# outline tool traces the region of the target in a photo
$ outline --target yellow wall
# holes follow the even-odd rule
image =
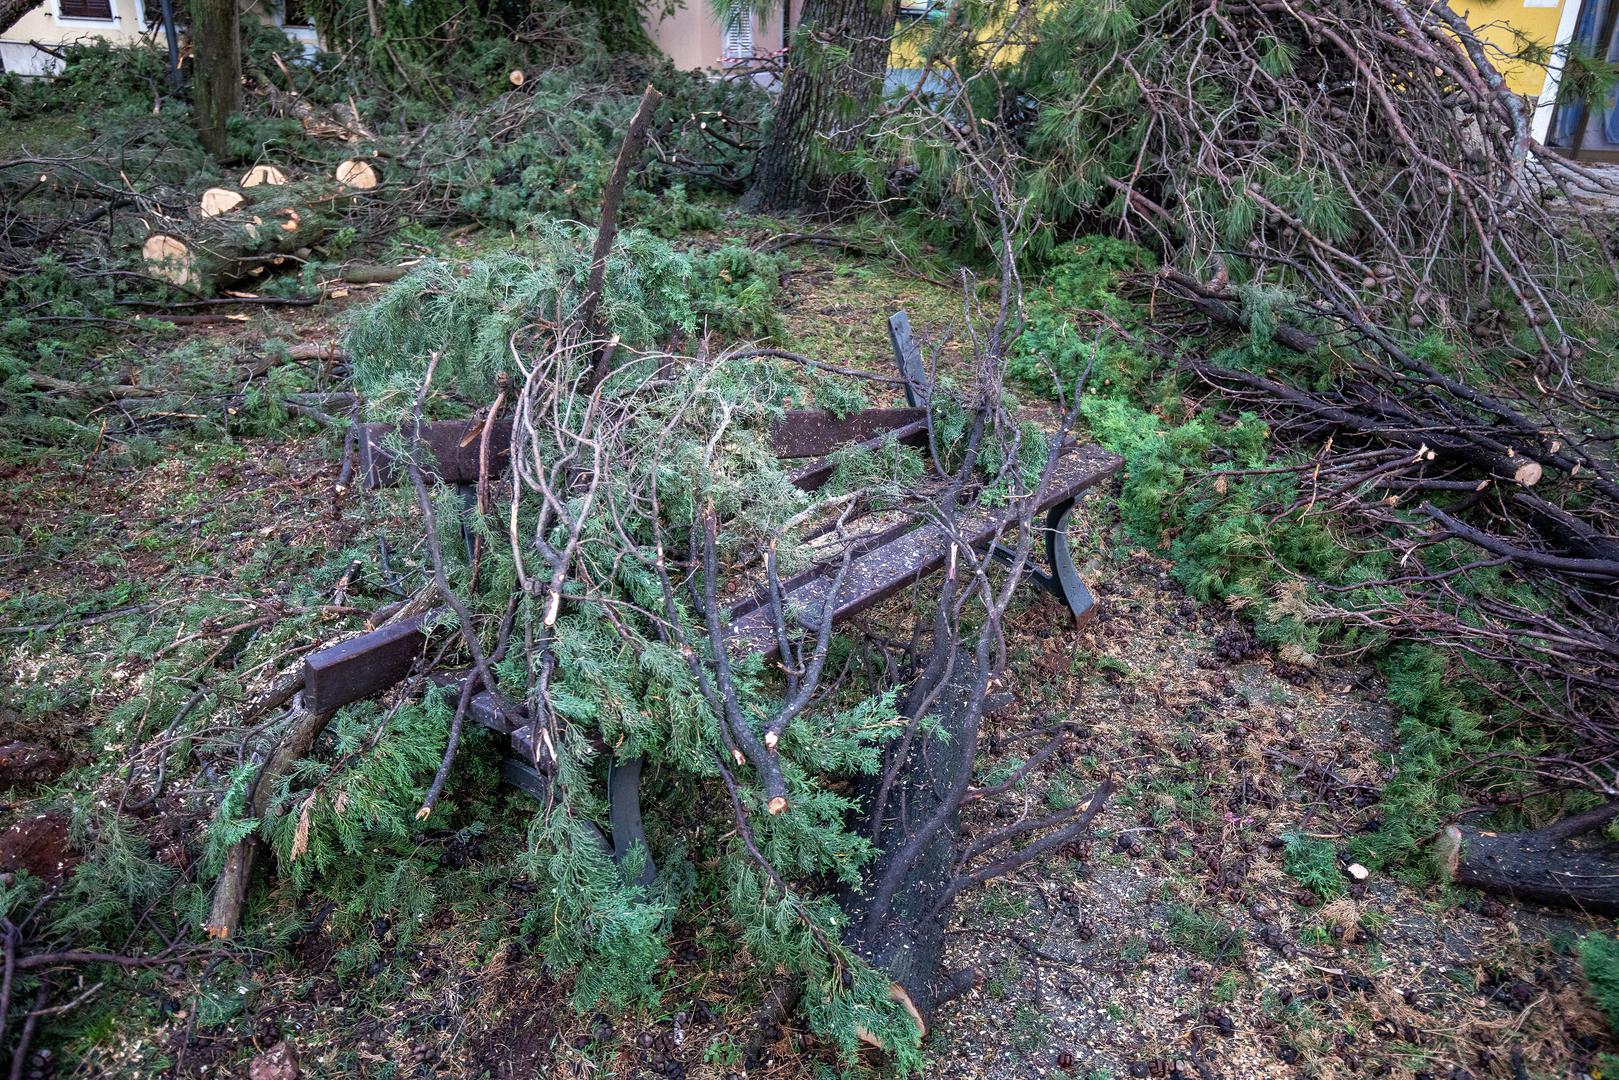
[[[1502,72],[1511,88],[1518,93],[1538,97],[1543,92],[1547,72],[1543,66],[1510,61],[1508,55],[1521,51],[1524,38],[1550,48],[1555,45],[1564,3],[1578,4],[1580,0],[1531,0],[1530,4],[1521,0],[1475,0],[1471,3],[1456,3],[1452,4],[1479,32],[1479,36],[1493,48],[1491,59]]]
[[[1564,3],[1578,5],[1579,0],[1473,0],[1461,3],[1452,0],[1453,7],[1480,31],[1480,36],[1492,50],[1491,58],[1517,93],[1533,96],[1541,96],[1546,80],[1546,70],[1543,66],[1508,60],[1509,56],[1522,50],[1525,38],[1549,48],[1557,44],[1557,34]],[[928,20],[902,16],[890,57],[890,66],[896,68],[915,68],[921,64],[920,49],[930,33]],[[1015,60],[1021,49],[1017,46],[1010,46],[1004,52],[1001,61]],[[985,35],[991,37],[998,27],[992,27]]]
[[[891,48],[889,66],[896,69],[915,69],[922,65],[921,51],[932,34],[934,25],[929,17],[920,18],[901,15]],[[1023,45],[1012,44],[1002,47],[992,62],[995,66],[1016,61],[1023,53]],[[997,17],[984,29],[981,40],[989,42],[1004,31],[1005,17]]]

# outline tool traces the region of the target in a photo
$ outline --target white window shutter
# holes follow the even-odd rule
[[[754,16],[752,8],[741,3],[732,7],[725,26],[724,47],[724,58],[732,60],[753,58],[754,54]]]

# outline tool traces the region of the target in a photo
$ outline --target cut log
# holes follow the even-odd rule
[[[155,233],[148,236],[142,246],[142,260],[150,274],[179,286],[190,286],[198,283],[198,271],[191,248],[181,238],[165,233]]]
[[[1501,833],[1454,825],[1443,831],[1436,845],[1435,862],[1441,874],[1456,883],[1533,902],[1607,915],[1619,914],[1619,858],[1610,845],[1576,842],[1582,837],[1605,826],[1619,814],[1619,800],[1531,832]]]
[[[340,275],[342,282],[355,285],[386,284],[400,280],[409,274],[415,267],[411,266],[366,265],[352,265],[343,268]]]
[[[380,178],[375,168],[365,160],[355,158],[343,161],[337,167],[335,175],[337,182],[347,188],[357,190],[373,190],[380,184]]]
[[[289,255],[318,241],[330,229],[330,218],[316,209],[283,206],[252,215],[230,212],[178,223],[145,238],[140,254],[148,273],[174,284],[207,294],[259,277],[286,264]]]
[[[1522,486],[1531,487],[1538,483],[1543,474],[1543,468],[1538,462],[1525,458],[1514,458],[1517,464],[1512,473],[1512,480]]]
[[[512,69],[508,76],[508,82],[515,88],[521,88],[527,80],[523,69]]]
[[[247,199],[239,192],[228,188],[214,187],[206,190],[201,197],[200,202],[201,213],[206,217],[215,217],[238,209],[244,205]]]
[[[288,181],[287,174],[281,169],[272,165],[256,165],[247,172],[242,179],[240,186],[246,188],[261,186],[278,186],[285,185]]]

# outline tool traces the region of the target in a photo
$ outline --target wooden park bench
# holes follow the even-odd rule
[[[800,490],[818,490],[834,473],[833,454],[850,445],[878,448],[890,439],[919,448],[928,445],[927,410],[918,397],[927,379],[904,312],[890,318],[890,330],[909,405],[903,408],[870,408],[841,417],[819,410],[789,410],[771,434],[772,448],[781,459],[803,462],[791,476]],[[310,654],[305,666],[304,708],[323,714],[381,692],[407,676],[424,646],[423,616],[383,627]],[[833,621],[840,622],[893,596],[946,565],[952,542],[943,526],[906,520],[873,529],[859,538],[833,608]],[[1069,516],[1079,497],[1121,467],[1119,456],[1095,446],[1071,444],[1063,449],[1037,511],[1046,514],[1041,530],[1048,569],[1025,571],[1031,582],[1065,603],[1076,622],[1095,617],[1095,601],[1072,563],[1067,532]],[[479,478],[481,421],[460,420],[422,423],[419,463],[425,472],[468,493]],[[506,781],[543,799],[548,781],[533,767],[537,757],[530,727],[507,718],[524,718],[524,707],[482,691],[471,698],[469,716],[510,737],[513,754],[502,766]],[[613,764],[609,773],[613,854],[621,857],[636,841],[644,844],[638,804],[639,760]],[[729,607],[729,637],[735,648],[774,657],[779,648],[771,621],[767,589],[762,588]],[[401,473],[389,448],[400,426],[373,424],[354,427],[358,477],[366,488],[396,482]],[[782,582],[783,611],[821,611],[848,547],[841,547],[835,558],[823,560]],[[969,512],[956,526],[969,542],[981,549],[1018,517],[1014,508]],[[512,430],[510,420],[493,424],[490,437],[491,472],[503,471],[508,456]],[[649,880],[654,871],[649,858],[643,875]]]

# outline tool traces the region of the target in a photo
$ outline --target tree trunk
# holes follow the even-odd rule
[[[935,1008],[965,989],[978,974],[973,971],[951,975],[942,969],[948,907],[936,911],[937,902],[954,877],[958,845],[959,813],[955,813],[906,871],[904,886],[898,891],[889,916],[873,934],[866,926],[872,898],[871,888],[843,896],[841,905],[850,916],[846,941],[875,966],[886,971],[903,992],[924,1025],[931,1024]],[[897,787],[876,842],[883,854],[871,868],[870,880],[874,882],[886,872],[914,826],[933,817],[962,770],[971,771],[973,762],[965,760],[966,726],[978,715],[968,706],[979,676],[975,655],[968,649],[958,649],[949,679],[936,705],[941,736],[925,735],[906,751],[908,760],[897,775]],[[862,797],[869,803],[877,793],[876,778],[864,778],[860,785]]]
[[[26,14],[40,5],[41,0],[0,0],[0,35],[9,30]]]
[[[228,118],[240,108],[241,61],[239,0],[192,0],[191,36],[194,52],[194,105],[199,138],[204,148],[217,158],[226,154]]]
[[[806,0],[799,26],[794,31],[786,72],[769,136],[759,158],[752,186],[743,200],[744,207],[752,212],[825,211],[839,201],[838,172],[833,156],[852,149],[856,138],[850,129],[870,114],[881,93],[896,15],[893,0]],[[847,50],[848,57],[835,59],[827,55],[829,49]]]
[[[1576,844],[1574,840],[1600,829],[1619,816],[1619,800],[1528,833],[1499,833],[1452,825],[1441,834],[1434,851],[1441,874],[1455,883],[1543,904],[1578,908],[1588,912],[1611,915],[1619,912],[1619,859],[1611,844]]]
[[[205,295],[273,274],[287,265],[292,254],[315,243],[331,231],[335,220],[327,206],[275,203],[182,222],[169,222],[144,238],[141,254],[148,273]]]

